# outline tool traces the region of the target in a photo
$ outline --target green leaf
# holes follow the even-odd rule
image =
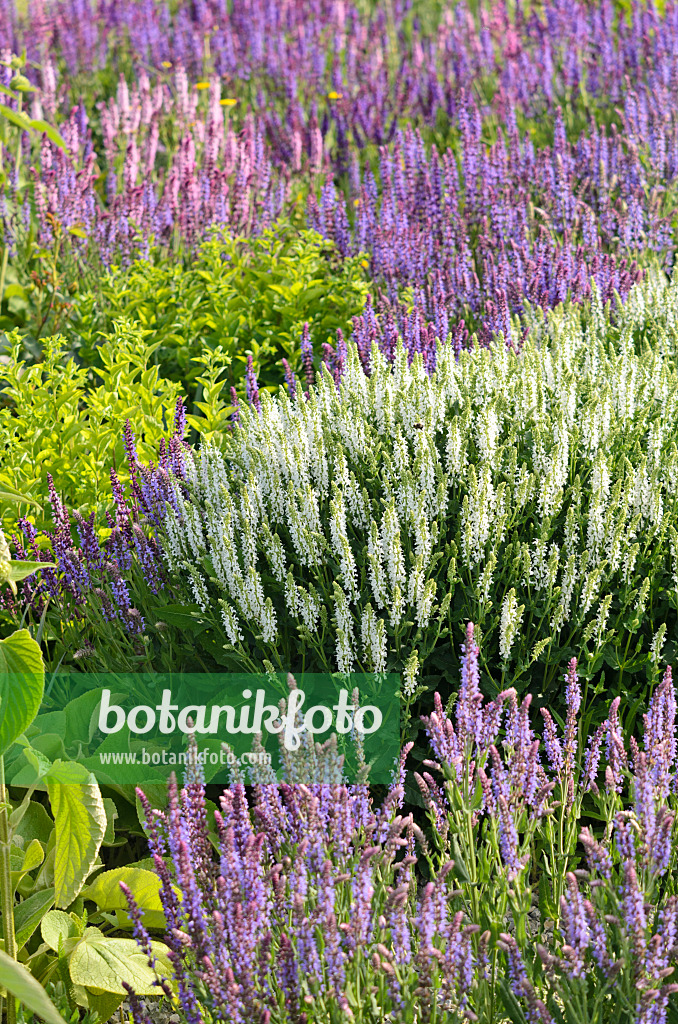
[[[24,114],[16,111],[4,104],[0,104],[0,114],[7,118],[11,123],[25,131],[29,131],[31,127],[30,119]]]
[[[127,901],[120,887],[121,882],[125,883],[131,890],[137,904],[141,910],[162,911],[163,909],[159,894],[161,884],[158,875],[146,869],[130,865],[100,873],[92,884],[82,891],[83,898],[94,900],[102,911],[110,911],[119,909],[127,910]]]
[[[54,952],[59,952],[60,948],[64,948],[68,939],[79,938],[79,931],[76,923],[70,915],[60,910],[52,910],[45,915],[41,925],[41,933],[44,941]]]
[[[76,745],[90,742],[98,726],[98,717],[95,713],[101,700],[102,688],[87,691],[71,701],[64,707],[65,724],[64,743],[67,749],[70,744]]]
[[[100,1022],[108,1021],[123,1002],[123,998],[120,994],[108,993],[99,989],[87,988],[79,985],[73,986],[75,999],[78,1004],[96,1012]]]
[[[8,638],[0,641],[0,756],[4,753],[29,726],[37,715],[44,693],[44,667],[40,647],[31,637],[27,628],[15,632]]]
[[[202,614],[198,605],[183,605],[177,604],[158,609],[157,614],[159,620],[175,626],[194,631],[204,628],[196,618]]]
[[[46,845],[53,830],[54,825],[43,805],[36,801],[31,801],[20,822],[16,827],[16,834],[22,837],[25,843],[29,843],[35,838]]]
[[[41,509],[40,503],[11,487],[3,482],[0,486],[0,501],[4,502],[21,503],[26,503]]]
[[[24,1007],[44,1020],[48,1024],[63,1024],[63,1018],[47,995],[44,989],[25,967],[8,956],[4,951],[0,951],[0,986],[13,995]]]
[[[526,1018],[524,1012],[511,988],[505,978],[499,978],[499,987],[505,1010],[512,1024],[526,1024]]]
[[[57,908],[68,906],[78,895],[93,867],[106,831],[106,812],[99,787],[94,775],[85,773],[88,781],[75,781],[73,769],[84,769],[82,765],[65,763],[55,765],[47,777],[48,789],[56,832],[54,875]]]
[[[14,297],[18,297],[24,300],[28,297],[23,286],[18,283],[13,283],[8,285],[5,289],[3,298],[8,299]]]
[[[41,865],[44,859],[44,853],[43,848],[38,839],[33,839],[25,850],[21,871],[26,872],[31,872],[37,867]]]
[[[28,941],[54,903],[54,889],[50,887],[34,894],[14,907],[14,918],[17,948],[20,950]]]
[[[110,846],[116,845],[115,832],[115,821],[118,817],[118,813],[116,805],[112,798],[106,797],[103,802],[106,814],[106,829],[103,841],[103,845]],[[121,839],[117,845],[125,844],[127,840]]]
[[[20,74],[15,74],[10,82],[10,88],[16,91],[24,93],[37,91],[36,87],[32,86],[28,78],[24,75]]]
[[[29,123],[31,128],[38,132],[46,134],[50,140],[58,147],[65,151],[66,145],[65,141],[58,131],[51,125],[41,119],[31,119]]]
[[[71,977],[74,984],[120,994],[124,997],[127,993],[122,984],[123,980],[133,988],[137,995],[158,995],[160,991],[155,982],[156,974],[148,965],[147,958],[133,939],[107,938],[97,929],[88,927],[82,940],[72,954],[69,961]],[[168,978],[172,977],[171,965],[167,957],[167,946],[158,942],[151,942],[152,950],[158,961],[158,971]]]
[[[56,568],[56,564],[52,563],[12,560],[10,564],[9,579],[15,582],[19,582],[43,568]]]

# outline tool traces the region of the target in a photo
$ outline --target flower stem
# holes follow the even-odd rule
[[[17,955],[13,915],[14,899],[11,878],[9,825],[7,809],[7,793],[5,783],[4,757],[0,754],[0,910],[2,921],[5,953],[15,961]],[[16,1024],[16,1002],[12,995],[8,992],[7,1007],[7,1024]]]

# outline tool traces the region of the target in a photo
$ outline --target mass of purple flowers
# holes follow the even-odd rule
[[[417,895],[415,843],[425,839],[411,815],[401,815],[402,786],[394,786],[382,808],[375,810],[366,786],[258,784],[250,800],[241,781],[223,794],[212,823],[207,817],[204,790],[199,781],[189,781],[181,791],[171,783],[167,812],[153,811],[140,790],[138,796],[145,808],[150,848],[162,883],[161,897],[168,925],[167,939],[185,1020],[196,1023],[206,1019],[244,1022],[280,1020],[330,1020],[338,1011],[350,1018],[360,1013],[362,999],[374,997],[374,1012],[405,1010],[415,1000],[425,1008],[422,1020],[433,1020],[444,1009],[464,1009],[473,976],[472,937],[477,929],[465,921],[462,911],[450,912],[456,897],[448,864]],[[151,953],[150,939],[130,891],[126,892],[139,946]],[[208,830],[216,828],[219,855],[215,858]],[[136,1006],[138,1020],[148,1019]]]
[[[131,581],[138,580],[152,594],[156,594],[167,585],[168,577],[163,563],[161,547],[153,533],[153,527],[160,523],[168,503],[175,501],[170,479],[179,480],[185,475],[183,457],[186,416],[182,399],[177,399],[173,432],[167,441],[160,442],[157,464],[139,462],[133,433],[128,421],[123,435],[130,485],[127,494],[114,468],[110,472],[113,500],[113,514],[106,512],[107,536],[103,541],[93,513],[86,518],[77,511],[71,514],[56,491],[52,478],[48,474],[49,498],[55,530],[46,535],[39,535],[32,523],[24,516],[17,522],[22,534],[12,536],[15,558],[20,561],[26,559],[55,564],[57,568],[46,568],[21,583],[16,598],[3,587],[0,604],[11,610],[28,607],[39,618],[48,602],[56,602],[63,619],[89,617],[97,605],[105,621],[120,623],[126,633],[137,637],[145,631],[144,617],[135,606],[130,591]]]
[[[501,986],[531,1022],[555,1022],[559,1007],[588,1007],[614,991],[619,1017],[587,1018],[663,1024],[676,984],[669,980],[678,957],[678,899],[663,882],[676,867],[672,841],[676,810],[676,694],[668,667],[645,713],[642,741],[624,742],[615,701],[608,718],[587,743],[578,718],[582,696],[574,658],[566,673],[567,715],[562,736],[547,711],[541,739],[530,724],[530,696],[519,703],[513,688],[486,702],[480,691],[479,650],[469,623],[463,650],[461,681],[452,718],[436,694],[434,711],[423,721],[434,759],[417,781],[431,820],[427,830],[402,810],[409,744],[403,751],[397,778],[379,808],[365,786],[280,784],[259,777],[250,792],[239,776],[221,798],[219,809],[208,813],[203,783],[190,772],[183,788],[171,782],[167,811],[154,810],[140,791],[149,841],[157,872],[184,1021],[329,1021],[339,1014],[377,1023],[392,1014],[403,1020],[476,1020],[496,1003]],[[142,914],[126,889],[138,944],[154,959]],[[584,801],[595,797],[598,816],[587,824]],[[146,1009],[133,997],[135,1020],[147,1022]]]
[[[168,3],[67,0],[53,6],[30,0],[25,17],[9,2],[0,8],[0,37],[9,52],[27,48],[27,75],[36,82],[30,113],[56,122],[67,145],[62,151],[45,137],[38,148],[23,141],[33,187],[23,193],[22,209],[0,211],[10,245],[34,215],[40,245],[52,247],[56,228],[77,230],[69,244],[82,255],[93,246],[104,265],[149,253],[150,244],[195,246],[213,224],[241,234],[259,233],[281,216],[295,217],[306,204],[307,224],[335,241],[341,254],[368,252],[372,276],[396,320],[403,286],[413,288],[415,351],[422,331],[463,333],[470,316],[481,341],[500,329],[509,339],[509,316],[530,303],[548,306],[589,296],[593,278],[603,299],[626,295],[639,274],[638,256],[656,252],[669,267],[673,259],[671,198],[678,168],[676,5],[669,1],[660,15],[654,6],[633,0],[627,21],[610,0],[594,5],[554,0],[541,12],[494,2],[475,17],[463,2],[445,10],[434,30],[403,0],[367,14],[345,0],[296,0],[279,5],[256,0],[230,5],[221,0],[179,5],[173,14]],[[115,94],[92,105],[70,89],[75,74],[94,75],[124,50],[134,74],[121,74]],[[3,68],[0,84],[8,86],[12,71]],[[388,337],[392,331],[388,317],[381,328]]]

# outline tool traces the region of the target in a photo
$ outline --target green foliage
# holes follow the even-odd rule
[[[64,749],[61,735],[39,733],[34,747],[27,737],[40,706],[44,688],[44,669],[39,646],[25,629],[0,642],[0,892],[5,950],[0,952],[0,986],[26,1008],[49,1022],[63,1019],[42,988],[48,981],[62,980],[69,1020],[82,1007],[104,1022],[117,1009],[125,994],[121,978],[142,994],[149,994],[153,976],[133,940],[107,936],[99,927],[86,927],[85,900],[94,903],[95,921],[111,926],[110,910],[118,915],[111,920],[117,928],[132,926],[119,893],[111,889],[124,880],[137,895],[139,907],[149,910],[149,926],[166,926],[158,896],[159,880],[140,865],[105,874],[79,896],[90,876],[102,866],[98,854],[106,835],[114,846],[114,820],[119,815],[113,799],[104,800],[95,778],[82,764],[53,756]],[[164,945],[156,943],[153,948],[168,977],[171,973]],[[21,801],[8,799],[5,776],[14,788],[25,790]],[[46,793],[51,815],[36,795],[41,792]],[[35,936],[40,927],[44,942],[36,946]],[[13,1000],[9,1008],[9,1018],[17,1020]],[[28,962],[30,970],[16,961],[17,956]]]
[[[39,710],[44,690],[44,671],[41,650],[27,629],[14,632],[9,638],[0,641],[0,756],[2,756],[32,722]]]
[[[247,355],[251,353],[260,387],[270,388],[283,380],[282,357],[286,358],[295,372],[301,368],[299,338],[306,321],[317,351],[323,342],[335,343],[337,327],[349,333],[352,317],[361,313],[369,290],[362,257],[341,260],[329,242],[310,231],[295,232],[283,221],[254,240],[215,235],[203,243],[194,261],[186,267],[181,260],[163,258],[156,252],[150,260],[136,262],[127,269],[114,268],[102,278],[98,291],[80,292],[75,299],[67,331],[74,352],[84,365],[101,366],[101,332],[109,332],[117,318],[128,318],[140,327],[163,377],[179,383],[191,399],[202,400],[205,385],[198,379],[213,353],[226,374],[223,378],[230,413],[230,385],[243,395]]]
[[[44,986],[59,977],[63,982],[71,1009],[80,1006],[96,1013],[99,1020],[106,1021],[120,1005],[126,994],[122,981],[132,986],[138,995],[158,995],[158,989],[154,984],[155,974],[148,964],[148,959],[133,939],[105,935],[98,927],[87,926],[87,914],[54,910],[46,914],[42,921],[40,930],[43,941],[33,955],[33,970]],[[167,948],[163,943],[152,941],[152,948],[161,974],[170,978],[172,971],[167,956]]]
[[[88,1010],[83,1013],[79,1006],[72,1010],[66,988],[61,980],[49,982],[43,987],[52,1000],[63,1020],[70,1024],[98,1024],[99,1016],[94,1010]],[[20,1010],[18,1018],[19,1024],[39,1024],[40,1018],[30,1013],[26,1014]]]
[[[152,364],[153,346],[146,342],[139,328],[116,324],[98,349],[99,367],[93,371],[79,366],[66,353],[67,342],[62,336],[46,339],[42,362],[29,366],[21,357],[22,344],[17,331],[10,335],[10,351],[0,365],[0,449],[5,452],[0,478],[0,488],[19,488],[30,498],[44,504],[47,493],[47,473],[52,475],[58,493],[70,508],[78,509],[85,515],[111,503],[110,470],[115,467],[125,479],[124,424],[129,419],[145,458],[155,457],[160,439],[171,431],[175,402],[181,387],[160,377],[158,367]],[[51,515],[44,510],[33,517],[39,529],[51,528]]]
[[[27,1008],[48,1024],[62,1024],[62,1017],[47,995],[44,989],[32,976],[25,966],[19,963],[0,950],[0,986],[17,999]]]

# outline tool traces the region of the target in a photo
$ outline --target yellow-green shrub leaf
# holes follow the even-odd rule
[[[127,910],[128,904],[120,886],[121,882],[125,883],[130,889],[139,908],[143,911],[162,911],[163,909],[159,894],[161,883],[158,875],[149,870],[133,866],[126,866],[101,873],[82,893],[83,898],[94,900],[102,911]]]
[[[0,755],[4,753],[29,726],[37,715],[42,700],[44,688],[44,667],[40,648],[26,628],[15,632],[6,639],[0,641]]]
[[[55,846],[54,881],[57,907],[67,907],[78,895],[93,867],[106,831],[106,812],[98,784],[93,774],[87,774],[87,782],[68,781],[68,777],[76,774],[72,769],[82,769],[83,765],[63,764],[55,767],[47,776],[48,790],[55,826],[56,837]]]
[[[146,954],[140,950],[134,939],[107,938],[97,928],[86,929],[83,939],[71,955],[69,962],[71,978],[75,984],[119,994],[123,996],[127,994],[122,984],[123,980],[133,988],[137,995],[158,995],[160,991],[155,982],[155,973],[148,965]],[[169,979],[172,975],[171,966],[167,956],[167,946],[158,942],[152,942],[152,950],[158,961],[158,971]]]
[[[45,916],[41,925],[41,932],[44,942],[55,952],[65,948],[68,940],[79,938],[77,924],[70,915],[60,910],[51,910]]]

